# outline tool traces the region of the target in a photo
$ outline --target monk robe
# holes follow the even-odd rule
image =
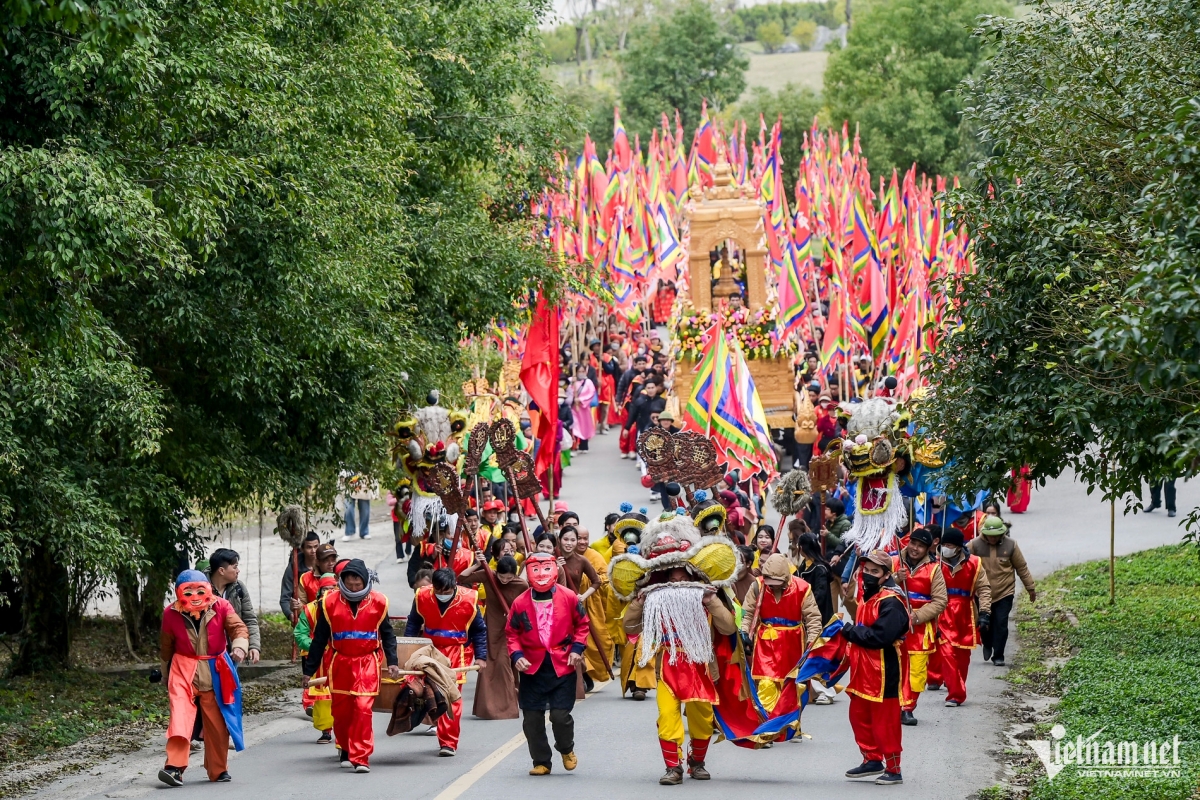
[[[488,720],[515,719],[519,718],[518,695],[518,678],[508,654],[506,636],[507,615],[503,605],[493,597],[485,606],[485,622],[487,627],[489,659],[479,673],[474,696],[473,714],[478,718]],[[529,588],[525,578],[515,577],[509,583],[500,583],[500,589],[507,604],[511,607],[513,601]]]
[[[607,602],[611,591],[607,575],[607,565],[603,557],[594,550],[588,548],[583,555],[592,565],[599,577],[599,584],[594,592],[585,602],[585,609],[591,624],[592,635],[588,639],[584,655],[586,673],[596,682],[606,682],[613,679],[603,663],[612,664],[614,655],[613,641],[607,626]],[[585,591],[592,585],[590,579],[585,575],[580,586],[580,591]]]

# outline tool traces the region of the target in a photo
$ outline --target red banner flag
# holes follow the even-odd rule
[[[536,434],[541,443],[535,468],[536,474],[541,474],[554,464],[554,458],[557,454],[559,363],[559,309],[549,307],[543,294],[539,293],[537,304],[528,329],[520,373],[521,382],[540,411]]]

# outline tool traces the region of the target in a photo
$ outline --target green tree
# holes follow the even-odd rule
[[[936,394],[920,413],[931,434],[945,440],[961,485],[1000,487],[1008,468],[1029,463],[1036,477],[1054,477],[1068,469],[1109,497],[1139,497],[1145,480],[1196,473],[1200,362],[1200,305],[1196,300],[1198,183],[1194,165],[1200,152],[1200,118],[1195,99],[1200,92],[1200,45],[1189,4],[1070,0],[1065,3],[1036,3],[1021,20],[992,19],[980,31],[995,49],[988,70],[965,85],[964,102],[986,154],[976,166],[977,188],[952,197],[974,238],[978,271],[951,288],[962,324],[947,335],[931,365]]]
[[[624,76],[620,85],[623,118],[630,127],[646,134],[659,123],[662,114],[678,109],[685,129],[693,129],[699,118],[702,101],[706,99],[711,107],[719,108],[736,101],[745,88],[745,71],[750,64],[739,52],[732,37],[724,33],[711,7],[700,0],[690,0],[666,17],[637,32],[621,60]]]
[[[776,120],[782,118],[781,131],[781,154],[786,182],[794,179],[801,159],[805,134],[810,130],[815,118],[822,116],[822,102],[819,96],[809,88],[789,83],[774,94],[764,87],[755,87],[747,98],[738,104],[735,114],[747,122],[748,126],[752,131],[761,115],[769,130]],[[826,124],[822,117],[821,124]]]
[[[974,72],[985,56],[982,40],[970,34],[981,14],[1008,15],[1012,9],[1002,0],[879,0],[854,8],[855,20],[848,35],[846,47],[831,54],[824,77],[824,95],[835,126],[846,120],[860,129],[863,150],[875,171],[905,170],[914,163],[927,174],[954,174],[963,167],[959,128],[962,103],[955,91],[960,82]]]
[[[24,629],[15,671],[65,665],[73,621],[98,582],[115,575],[130,640],[154,630],[172,568],[193,542],[184,518],[308,498],[317,508],[331,505],[339,465],[376,471],[387,457],[386,429],[404,405],[447,378],[459,364],[458,341],[507,315],[529,285],[552,281],[543,253],[529,241],[528,207],[571,126],[541,73],[536,12],[519,0],[461,2],[449,10],[431,0],[284,2],[273,0],[146,0],[128,13],[139,22],[134,37],[96,28],[81,36],[65,36],[61,21],[35,16],[6,31],[7,58],[0,64],[0,355],[5,366],[0,421],[0,567],[21,576]]]
[[[765,53],[770,54],[776,52],[777,49],[783,45],[786,39],[782,26],[779,22],[771,21],[759,25],[756,31],[756,39],[762,46]]]
[[[817,23],[811,20],[803,19],[796,23],[791,30],[791,36],[798,46],[805,50],[811,49],[815,41],[817,30]]]

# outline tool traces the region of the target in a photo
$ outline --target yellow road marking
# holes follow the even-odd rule
[[[456,800],[468,789],[506,757],[527,741],[523,733],[519,733],[497,749],[453,782],[444,790],[433,799],[436,800]]]

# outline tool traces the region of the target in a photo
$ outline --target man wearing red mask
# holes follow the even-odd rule
[[[556,585],[558,574],[557,560],[552,554],[534,553],[525,561],[526,575],[531,588],[516,599],[511,606],[506,631],[509,654],[520,677],[518,698],[523,717],[523,727],[533,764],[530,775],[546,775],[551,772],[552,754],[546,732],[546,714],[548,710],[555,740],[554,747],[561,755],[564,768],[569,771],[577,766],[574,745],[572,711],[576,697],[576,667],[581,661],[589,633],[589,619],[577,594],[564,586]]]
[[[176,578],[176,602],[164,609],[160,639],[161,678],[166,677],[170,708],[166,764],[157,777],[171,787],[183,785],[182,775],[189,762],[190,741],[197,712],[202,716],[204,747],[204,766],[210,781],[227,782],[231,780],[227,767],[229,740],[233,740],[236,750],[243,750],[240,683],[234,665],[245,658],[249,645],[248,630],[229,602],[217,596],[204,573],[187,569]]]

